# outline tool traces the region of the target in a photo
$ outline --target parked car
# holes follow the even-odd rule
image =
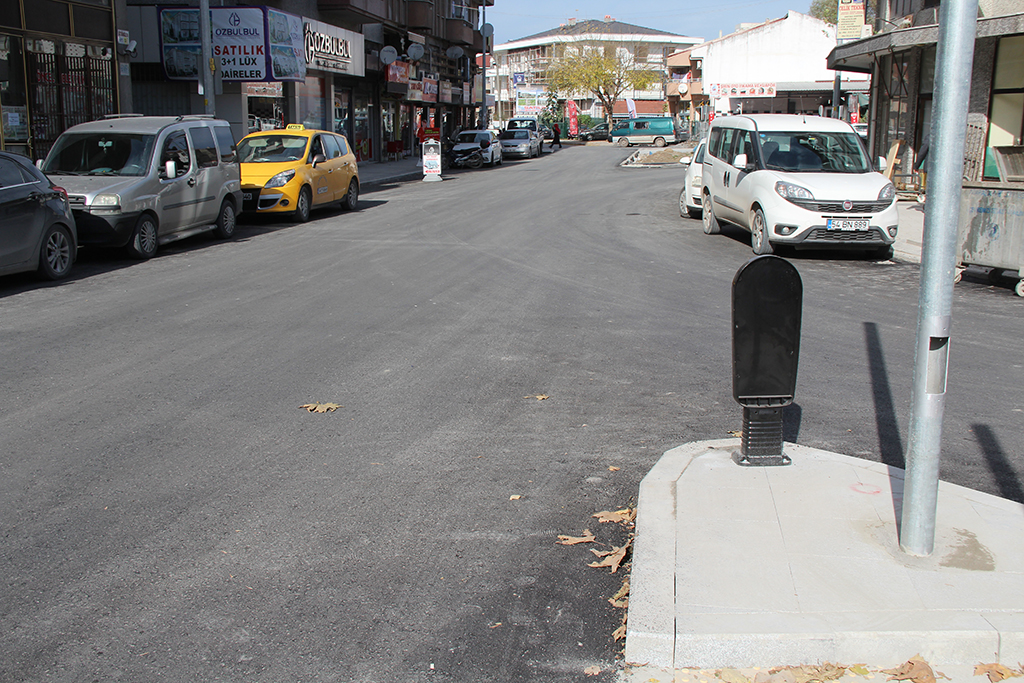
[[[706,140],[701,140],[691,156],[685,157],[680,161],[688,164],[684,177],[684,182],[679,194],[679,208],[681,216],[693,218],[701,217],[702,203],[701,197],[703,160],[706,147]]]
[[[65,190],[57,186],[26,158],[12,153],[0,152],[0,275],[31,271],[35,271],[43,278],[57,280],[67,276],[77,256],[77,235],[75,222]]]
[[[899,228],[895,187],[886,177],[875,171],[857,134],[848,123],[836,119],[799,115],[735,115],[716,119],[711,126],[702,169],[702,217],[705,234],[719,233],[720,222],[729,222],[751,232],[752,249],[758,254],[768,254],[781,245],[802,248],[854,248],[871,250],[880,256],[889,254]]]
[[[554,136],[553,133],[553,129],[549,126],[542,124],[540,128],[541,137],[545,140],[552,140]]]
[[[625,119],[615,122],[609,136],[609,140],[623,147],[639,144],[653,144],[658,147],[663,147],[667,144],[674,144],[680,142],[683,138],[682,132],[674,117],[645,117],[643,118]]]
[[[145,259],[155,255],[158,245],[210,230],[223,239],[235,232],[237,212],[241,205],[240,175],[234,140],[228,122],[205,116],[161,116],[117,115],[73,126],[59,136],[40,168],[60,186],[66,188],[81,244],[126,247],[131,255]]]
[[[518,130],[506,130],[501,132],[499,136],[501,143],[503,156],[518,156],[530,158],[540,155],[543,142],[536,136],[531,134],[530,130],[520,129]]]
[[[360,185],[357,160],[345,136],[325,131],[307,128],[302,124],[288,124],[286,128],[252,133],[242,139],[238,146],[241,169],[242,211],[255,214],[287,214],[300,222],[308,222],[312,209],[338,202],[348,210],[357,210]]]
[[[502,164],[502,145],[497,135],[492,130],[468,130],[460,132],[455,138],[453,149],[455,153],[477,146],[481,148],[484,162],[491,166]]]
[[[585,141],[600,140],[608,140],[608,123],[603,123],[578,133],[578,139]]]
[[[543,154],[543,136],[541,132],[540,124],[536,117],[512,117],[506,124],[505,130],[518,130],[525,129],[531,131],[531,136],[536,137],[540,146],[540,153]]]

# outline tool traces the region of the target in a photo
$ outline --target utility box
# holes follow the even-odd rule
[[[740,452],[734,454],[734,459],[740,465],[786,465],[791,461],[782,451],[783,435],[783,409],[794,401],[797,374],[802,311],[802,281],[795,267],[784,259],[771,255],[755,257],[739,269],[734,277],[732,313],[733,331],[733,397],[743,408],[743,427]]]

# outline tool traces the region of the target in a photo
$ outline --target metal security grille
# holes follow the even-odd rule
[[[109,56],[93,56],[90,52],[93,48],[72,44],[54,44],[51,52],[27,52],[29,90],[32,100],[32,144],[34,156],[44,157],[60,133],[71,126],[115,112],[113,61]]]

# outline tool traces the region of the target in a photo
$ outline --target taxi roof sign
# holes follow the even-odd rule
[[[286,127],[287,130],[305,130],[305,126],[302,124],[296,124],[292,123],[294,124],[287,124]]]

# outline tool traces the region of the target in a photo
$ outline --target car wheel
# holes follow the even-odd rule
[[[661,137],[657,137],[654,141],[654,145],[657,147],[662,148],[660,147],[665,147],[666,143],[665,139]]]
[[[308,186],[302,188],[299,195],[294,213],[294,217],[297,222],[304,223],[309,221],[312,201],[312,192]]]
[[[628,138],[624,137],[620,137],[617,141],[617,145],[620,147],[629,147],[630,145]]]
[[[503,155],[501,154],[498,155],[497,164],[498,166],[502,165],[503,161]]]
[[[704,193],[702,201],[703,208],[702,211],[702,223],[704,233],[711,235],[720,233],[721,227],[717,219],[714,215],[710,195],[709,193]]]
[[[219,238],[224,239],[228,239],[234,234],[236,227],[236,212],[233,203],[228,200],[224,200],[219,213],[214,234]]]
[[[134,257],[140,259],[148,259],[153,257],[157,251],[158,241],[158,232],[156,220],[148,214],[145,214],[140,217],[128,246],[129,253]]]
[[[689,215],[688,210],[686,202],[686,189],[685,187],[680,191],[679,198],[679,208],[680,216],[685,217]]]
[[[467,167],[474,169],[479,169],[483,164],[482,155],[471,156],[467,163]]]
[[[358,199],[359,189],[357,180],[353,178],[350,182],[345,198],[342,201],[342,207],[347,210],[354,211],[358,208]]]
[[[762,210],[758,207],[754,212],[751,228],[751,242],[754,253],[758,255],[765,255],[773,253],[773,248],[768,238],[768,233],[767,224]]]
[[[53,225],[48,228],[45,234],[40,252],[38,273],[43,277],[50,280],[58,280],[67,276],[74,260],[74,248],[70,233],[63,225]]]

